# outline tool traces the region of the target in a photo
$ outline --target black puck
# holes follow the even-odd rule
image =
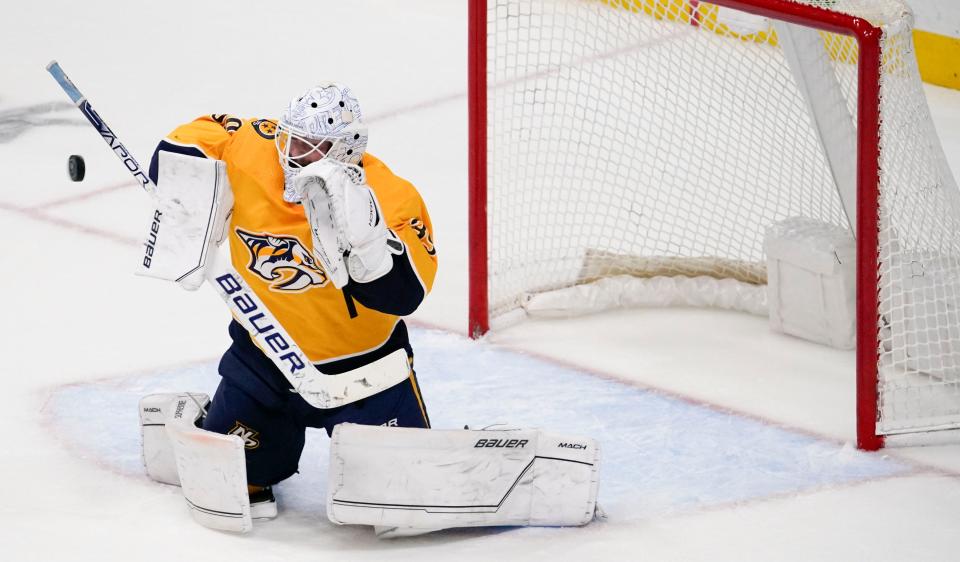
[[[71,155],[68,160],[68,171],[71,181],[78,182],[83,180],[85,175],[85,163],[83,158],[79,155]]]

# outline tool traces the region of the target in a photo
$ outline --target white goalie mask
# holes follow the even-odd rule
[[[285,179],[284,199],[291,203],[302,199],[302,194],[294,193],[293,179],[304,166],[323,158],[332,158],[345,163],[359,165],[366,147],[368,136],[366,128],[363,124],[360,105],[348,87],[335,83],[330,83],[314,87],[292,100],[278,122],[275,142]]]

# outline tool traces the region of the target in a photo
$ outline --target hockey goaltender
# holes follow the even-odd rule
[[[138,273],[174,281],[190,291],[207,281],[231,309],[230,344],[219,364],[221,381],[212,399],[202,393],[168,393],[145,396],[140,403],[144,461],[148,475],[156,481],[181,486],[192,518],[209,528],[248,532],[254,519],[271,519],[279,513],[272,487],[298,472],[307,427],[323,428],[332,436],[326,512],[333,523],[373,525],[379,537],[396,537],[455,527],[585,525],[595,517],[600,450],[592,439],[549,434],[538,430],[432,430],[413,366],[414,355],[402,317],[415,311],[432,286],[438,265],[431,220],[417,189],[365,150],[368,136],[358,101],[349,87],[331,82],[314,87],[294,98],[279,119],[242,119],[224,114],[206,115],[177,128],[158,144],[149,172],[157,188],[156,208],[151,215],[148,251]]]

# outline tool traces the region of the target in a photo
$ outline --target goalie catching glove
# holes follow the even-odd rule
[[[355,165],[343,163],[329,157],[305,166],[294,180],[294,192],[303,204],[313,233],[313,253],[327,271],[336,287],[341,288],[351,279],[359,283],[369,283],[389,273],[393,264],[392,255],[403,253],[403,244],[386,226],[380,206],[372,189],[367,186],[363,169]]]

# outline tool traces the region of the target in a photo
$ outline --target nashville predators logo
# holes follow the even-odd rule
[[[258,438],[259,432],[252,429],[240,422],[236,420],[234,427],[227,432],[227,435],[235,435],[241,438],[244,442],[244,447],[251,450],[260,447],[260,442]]]
[[[250,252],[250,261],[248,269],[263,279],[272,282],[269,289],[277,291],[295,292],[306,290],[313,286],[323,286],[328,282],[328,275],[317,265],[310,253],[296,237],[272,235],[268,233],[258,234],[247,232],[237,228],[236,232]]]

